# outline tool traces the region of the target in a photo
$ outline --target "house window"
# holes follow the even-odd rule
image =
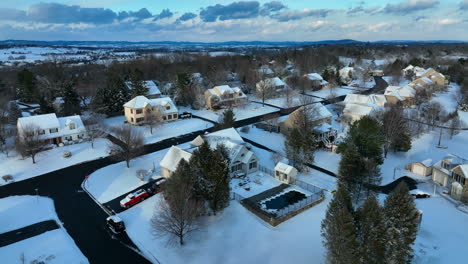
[[[144,118],[136,118],[136,122],[138,123],[144,120]]]
[[[72,141],[72,136],[67,136],[66,135],[65,140],[70,141]]]
[[[257,168],[257,162],[255,161],[251,161],[253,162],[249,163],[249,170],[256,168]]]
[[[83,134],[79,134],[77,137],[79,138],[77,139],[82,139],[83,138]]]
[[[178,114],[174,114],[173,117],[173,119],[177,119],[178,118]]]
[[[134,118],[132,116],[131,121],[132,122],[134,122]]]
[[[145,111],[148,113],[152,112],[151,111],[151,108],[149,108]]]
[[[163,116],[163,120],[167,120],[167,117],[165,116]]]
[[[449,164],[447,162],[443,161],[442,163],[442,167],[445,169],[450,169],[449,166]]]
[[[171,108],[170,104],[169,106],[168,104],[166,107],[166,110],[170,110]]]
[[[136,112],[136,114],[141,114],[142,113],[142,109],[137,109]]]
[[[133,109],[130,109],[130,113],[133,114]]]
[[[52,128],[54,129],[49,129],[49,132],[52,133],[57,133],[58,132],[58,128]]]
[[[40,135],[44,135],[45,134],[45,130],[39,130],[38,133]]]
[[[168,116],[167,114],[167,119],[170,120],[172,119],[172,115],[170,113]]]
[[[71,130],[76,129],[76,124],[74,123],[70,123],[69,126],[70,131]]]
[[[288,179],[288,175],[287,174],[283,174],[283,180],[287,181]]]
[[[280,176],[280,172],[279,171],[275,171],[276,176],[279,177]]]
[[[242,170],[242,165],[243,164],[239,163],[234,165],[231,167],[231,172],[235,172],[241,170]]]

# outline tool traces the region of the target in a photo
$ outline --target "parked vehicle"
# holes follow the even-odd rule
[[[106,219],[107,223],[107,226],[113,233],[118,234],[124,231],[125,231],[125,225],[123,221],[118,217],[114,215],[112,216],[111,216]]]
[[[161,189],[164,185],[167,180],[166,178],[162,177],[161,177],[154,180],[153,183],[147,190],[149,193],[154,194],[160,191]]]
[[[149,195],[145,190],[141,189],[129,194],[123,199],[120,202],[121,207],[126,208],[128,208],[144,200],[149,197]]]
[[[184,112],[181,114],[179,114],[179,119],[193,118],[192,117],[192,113],[188,112]]]

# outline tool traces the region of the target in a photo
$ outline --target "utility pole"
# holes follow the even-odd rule
[[[438,147],[442,146],[439,144],[441,144],[442,132],[442,127],[440,127],[440,131],[438,143]]]

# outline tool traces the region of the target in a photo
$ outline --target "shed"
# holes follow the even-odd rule
[[[411,172],[421,176],[428,176],[432,175],[432,160],[430,159],[426,159],[428,160],[423,160],[425,161],[411,163],[409,167],[409,171],[411,171]]]
[[[298,170],[292,166],[286,164],[279,161],[275,167],[275,178],[278,179],[278,180],[288,184],[290,183],[296,178]]]

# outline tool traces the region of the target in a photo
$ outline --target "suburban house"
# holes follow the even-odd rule
[[[360,119],[365,116],[374,114],[383,108],[387,104],[387,100],[386,96],[377,94],[366,95],[354,94],[347,94],[344,101],[345,106],[343,110],[343,119],[351,123]]]
[[[448,188],[450,194],[452,198],[459,200],[468,200],[468,185],[467,187],[468,180],[466,179],[468,176],[468,161],[464,159],[458,157],[454,155],[450,155],[438,162],[433,165],[432,174],[432,180],[445,188]]]
[[[443,86],[448,84],[449,82],[447,77],[442,74],[438,72],[432,68],[428,68],[428,69],[421,73],[420,74],[420,78],[426,77],[427,78],[431,80],[435,85],[439,86]]]
[[[320,103],[316,103],[305,106],[299,108],[290,114],[286,116],[281,117],[278,121],[278,131],[284,134],[287,133],[297,126],[299,121],[299,117],[304,111],[311,117],[310,121],[314,122],[314,127],[313,131],[319,141],[330,138],[330,136],[336,136],[336,130],[332,128],[331,124],[332,120],[332,115],[326,107]]]
[[[432,174],[432,160],[430,159],[425,160],[420,162],[414,162],[408,165],[407,168],[409,171],[420,176],[431,176]]]
[[[286,164],[281,162],[278,162],[274,169],[275,173],[275,178],[278,180],[287,184],[289,184],[296,178],[298,170],[292,166]]]
[[[195,138],[191,143],[191,148],[183,149],[176,147],[172,147],[164,157],[160,163],[162,174],[165,177],[170,177],[175,170],[182,159],[189,161],[192,155],[192,152],[205,142],[209,144],[212,149],[216,148],[218,144],[223,144],[227,149],[229,153],[230,163],[230,176],[234,177],[246,175],[257,171],[259,166],[257,156],[243,140],[234,128],[229,128]]]
[[[129,124],[138,125],[143,124],[151,118],[157,112],[163,120],[166,121],[178,120],[178,109],[170,98],[166,97],[161,98],[149,99],[144,96],[137,96],[128,102],[124,104],[124,109],[126,120]]]
[[[418,66],[408,65],[404,70],[403,68],[403,72],[405,76],[410,75],[414,75],[414,78],[419,78],[421,75],[425,70],[424,68]]]
[[[345,67],[339,70],[340,81],[345,84],[348,84],[352,82],[353,78],[354,68],[352,67]]]
[[[50,114],[38,115],[18,118],[17,125],[18,134],[20,137],[27,136],[23,133],[32,132],[27,130],[34,129],[41,139],[51,144],[61,145],[65,145],[82,142],[83,140],[87,138],[87,134],[86,129],[79,115],[58,118],[54,112]]]
[[[416,94],[416,90],[408,85],[405,86],[388,86],[385,91],[384,94],[388,103],[388,104],[392,105],[401,102],[405,105],[411,105],[413,101]]]
[[[268,90],[266,91],[282,92],[287,86],[287,84],[282,80],[278,77],[273,77],[275,78],[270,78],[263,81],[263,80],[256,84],[257,91],[259,91],[259,92],[263,89]]]
[[[429,89],[430,91],[435,85],[435,84],[432,80],[427,77],[424,77],[413,80],[410,84],[407,85],[416,89],[425,90]]]
[[[217,86],[211,89],[205,90],[205,96],[206,108],[211,109],[218,107],[227,106],[231,106],[236,105],[243,102],[247,102],[247,96],[243,93],[241,89],[237,87],[232,88],[226,84],[221,86]]]
[[[146,97],[150,99],[159,98],[161,97],[161,93],[158,87],[154,81],[149,80],[147,81],[143,81],[143,86],[149,89]],[[125,82],[126,85],[129,90],[133,90],[133,87],[131,82]]]
[[[316,73],[311,73],[309,74],[305,74],[304,77],[308,79],[310,81],[311,87],[311,88],[315,90],[320,89],[328,88],[329,87],[329,83],[325,80],[323,78],[320,74]]]
[[[272,71],[268,65],[264,65],[262,66],[258,69],[258,73],[264,77],[273,77],[274,75],[273,69]]]
[[[177,168],[178,165],[183,158],[188,163],[191,157],[191,152],[187,151],[176,146],[172,146],[161,161],[160,163],[161,173],[163,177],[168,178],[174,173]]]

